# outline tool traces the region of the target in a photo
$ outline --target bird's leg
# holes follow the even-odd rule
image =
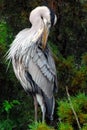
[[[45,120],[45,117],[46,109],[44,101],[42,96],[38,94],[36,95],[37,99],[37,100],[41,108],[42,114],[42,122],[46,121]]]
[[[44,104],[43,103],[41,107],[42,111],[42,122],[46,121],[45,120],[45,117],[46,109]]]
[[[35,122],[37,122],[37,113],[38,105],[37,101],[36,96],[33,96],[34,100],[35,113]]]

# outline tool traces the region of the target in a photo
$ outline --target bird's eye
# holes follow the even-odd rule
[[[43,19],[43,17],[41,16],[42,21]]]

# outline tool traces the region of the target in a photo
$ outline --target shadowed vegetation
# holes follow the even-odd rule
[[[39,122],[34,124],[34,109],[32,97],[27,95],[14,75],[12,66],[10,64],[7,70],[8,64],[4,56],[8,50],[11,43],[18,32],[23,29],[31,26],[28,20],[30,11],[37,6],[42,4],[45,1],[50,5],[53,4],[48,0],[35,0],[30,1],[30,0],[25,1],[23,0],[19,1],[15,0],[11,1],[7,0],[1,0],[0,3],[0,130],[29,130],[27,129],[34,130],[54,130],[54,128],[60,130],[78,130],[77,123],[69,102],[68,103],[67,95],[65,87],[68,86],[69,93],[74,110],[76,112],[79,122],[81,126],[81,130],[87,130],[87,0],[74,0],[70,1],[60,0],[53,0],[55,4],[55,11],[57,15],[58,19],[56,26],[52,29],[48,39],[48,43],[53,53],[53,55],[57,69],[59,91],[56,95],[56,107],[54,116],[55,124],[53,121],[53,128],[47,125]],[[39,119],[41,119],[41,113],[39,109],[38,112]]]

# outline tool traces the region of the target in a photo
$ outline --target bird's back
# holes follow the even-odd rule
[[[28,41],[28,38],[30,33],[30,29],[25,29],[18,34],[13,42],[9,51],[9,56],[12,60],[13,67],[17,78],[18,78],[25,90],[30,89],[32,92],[32,88],[30,84],[25,75],[25,71],[27,71],[32,77],[35,82],[45,94],[49,96],[49,97],[53,95],[52,94],[54,89],[54,82],[56,82],[56,70],[54,61],[52,57],[52,55],[50,49],[46,46],[45,50],[43,50],[40,43],[39,44],[40,40],[39,38],[38,41],[34,43],[30,41]],[[27,35],[26,36],[26,37],[23,36]]]

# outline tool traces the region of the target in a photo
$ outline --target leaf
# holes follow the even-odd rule
[[[19,105],[20,105],[20,102],[18,100],[14,100],[13,99],[12,104]]]
[[[11,110],[13,105],[10,104],[10,101],[9,103],[6,99],[3,104],[3,107],[6,112],[9,112],[10,108]]]

